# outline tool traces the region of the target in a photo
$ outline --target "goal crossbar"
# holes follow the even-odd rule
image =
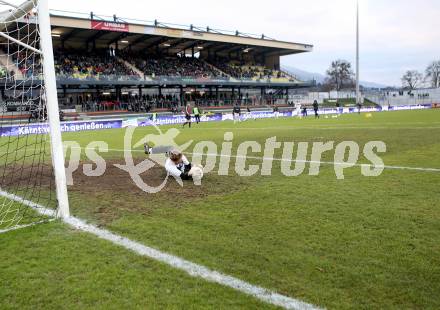
[[[6,39],[11,41],[21,46],[34,52],[39,54],[43,54],[41,50],[35,48],[14,38],[3,32],[0,32],[0,36],[6,38]]]

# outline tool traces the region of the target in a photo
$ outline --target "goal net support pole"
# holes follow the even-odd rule
[[[50,18],[48,4],[48,0],[38,0],[38,15],[40,35],[40,45],[42,53],[45,90],[47,111],[50,131],[52,160],[54,171],[58,204],[58,212],[57,216],[60,218],[67,218],[70,216],[64,160],[64,155],[60,125],[58,99],[57,95],[56,80],[52,40]]]

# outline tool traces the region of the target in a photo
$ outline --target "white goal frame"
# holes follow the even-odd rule
[[[57,217],[65,219],[70,217],[69,200],[68,201],[67,187],[62,139],[60,124],[55,71],[50,18],[48,4],[48,0],[29,0],[16,7],[5,1],[0,1],[1,4],[5,4],[17,8],[8,15],[2,19],[4,24],[19,18],[18,13],[23,16],[32,10],[38,2],[38,24],[40,36],[40,50],[26,44],[14,38],[3,32],[4,29],[0,29],[0,36],[4,37],[13,42],[42,55],[42,62],[44,82],[44,86],[48,120],[49,124],[52,163],[54,172],[56,189],[57,203],[58,201]]]

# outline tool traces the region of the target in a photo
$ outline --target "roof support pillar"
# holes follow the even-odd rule
[[[181,85],[179,86],[180,90],[180,106],[183,106],[184,104],[185,97],[184,96],[183,86]]]

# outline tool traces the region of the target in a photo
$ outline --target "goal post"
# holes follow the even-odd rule
[[[38,13],[40,36],[40,41],[43,63],[43,69],[47,111],[50,129],[52,161],[54,168],[55,180],[58,205],[58,217],[65,218],[69,217],[70,213],[68,200],[66,176],[64,162],[64,156],[60,124],[58,100],[57,95],[56,80],[53,51],[50,18],[48,4],[48,0],[38,0]]]
[[[66,218],[70,217],[62,138],[61,133],[54,57],[48,0],[30,0],[15,5],[12,0],[4,1],[0,0],[0,152],[0,232],[22,225],[27,226],[33,223],[40,223],[49,217]]]

